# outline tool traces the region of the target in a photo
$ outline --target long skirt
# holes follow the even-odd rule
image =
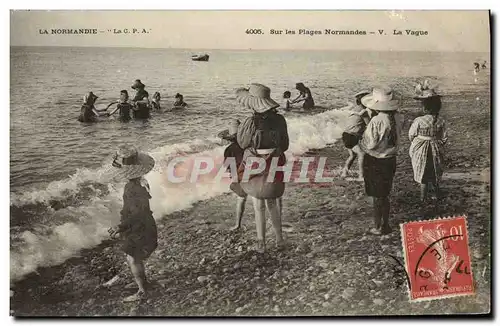
[[[443,150],[442,146],[439,146],[437,142],[429,140],[424,140],[419,138],[415,138],[410,145],[409,154],[411,159],[415,181],[419,183],[438,182],[442,176],[443,172],[442,166],[444,159]]]

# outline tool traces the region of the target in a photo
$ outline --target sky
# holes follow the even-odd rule
[[[10,32],[11,46],[80,46],[113,47],[174,48],[197,49],[253,49],[272,50],[276,49],[315,50],[362,50],[385,51],[445,51],[490,52],[490,40],[489,11],[481,11],[10,11]],[[52,29],[81,29],[79,28],[97,29],[99,34],[79,35],[69,35],[51,34]],[[325,35],[325,29],[338,30],[365,30],[368,35]],[[300,29],[321,31],[323,35],[298,35]],[[427,31],[428,35],[407,35],[406,30]],[[259,35],[245,33],[250,29],[262,29],[263,34]],[[282,35],[270,35],[271,29],[284,31]],[[295,30],[296,34],[285,35],[285,29]],[[394,29],[400,30],[403,35],[394,35]],[[131,33],[135,27],[139,33]],[[130,33],[123,33],[126,28]]]

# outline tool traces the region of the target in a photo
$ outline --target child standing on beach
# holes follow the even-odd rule
[[[226,148],[224,152],[224,160],[228,165],[228,171],[231,172],[231,176],[237,176],[237,171],[231,171],[231,166],[225,161],[229,158],[234,158],[237,168],[241,162],[243,158],[243,149],[238,145],[237,140],[237,136],[238,128],[240,124],[239,120],[235,119],[232,122],[228,130],[220,133],[219,137],[230,142],[230,143]],[[229,188],[237,195],[236,202],[236,214],[235,225],[230,229],[233,231],[240,229],[241,225],[242,217],[244,213],[245,206],[247,198],[247,194],[243,190],[239,184],[238,180],[233,180]]]
[[[146,286],[147,282],[144,265],[144,261],[153,253],[157,246],[157,227],[151,211],[149,201],[151,197],[149,191],[149,186],[147,181],[142,177],[154,168],[155,160],[147,154],[138,152],[134,147],[127,145],[120,147],[114,156],[112,164],[112,173],[114,178],[129,180],[125,186],[123,197],[123,208],[121,212],[121,222],[119,225],[109,229],[110,236],[113,238],[119,236],[122,241],[122,249],[125,253],[128,264],[138,286],[138,292],[125,298],[123,302],[131,302],[140,300],[146,297]],[[103,286],[110,286],[116,282],[118,277],[117,276]]]
[[[363,162],[364,154],[360,149],[358,144],[370,119],[369,114],[369,109],[366,109],[361,102],[362,97],[370,93],[369,91],[362,91],[354,95],[355,97],[356,105],[352,112],[347,119],[342,137],[344,144],[348,151],[349,155],[342,172],[341,177],[345,178],[356,157],[358,157],[359,175],[357,181],[363,181]]]
[[[390,87],[376,87],[372,92],[361,99],[362,104],[366,107],[377,112],[377,115],[371,119],[366,128],[359,144],[361,149],[365,154],[363,165],[365,187],[365,191],[368,196],[373,197],[374,215],[375,227],[369,230],[370,233],[378,235],[391,233],[391,228],[389,223],[390,207],[390,203],[389,196],[392,189],[393,181],[396,170],[396,157],[398,152],[401,132],[403,125],[403,116],[397,112],[400,106],[400,96],[396,95]]]
[[[447,140],[447,132],[445,126],[445,121],[438,116],[442,105],[440,96],[429,92],[428,96],[414,97],[422,101],[424,115],[415,119],[412,124],[409,130],[409,138],[411,142],[409,153],[411,158],[415,181],[420,184],[420,201],[425,202],[429,189],[429,185],[433,185],[436,198],[439,198],[439,182],[443,172],[442,166],[444,161],[443,152],[443,148]]]

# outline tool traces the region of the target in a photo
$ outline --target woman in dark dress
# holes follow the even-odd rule
[[[151,106],[148,93],[145,89],[145,85],[141,82],[138,78],[131,87],[133,89],[137,91],[132,101],[134,106],[133,117],[136,119],[149,119],[150,115]]]
[[[296,88],[299,92],[300,93],[298,97],[294,99],[291,103],[298,103],[303,102],[303,109],[306,110],[310,110],[314,108],[315,104],[310,89],[306,87],[303,83],[296,83]]]

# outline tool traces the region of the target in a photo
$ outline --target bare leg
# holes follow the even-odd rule
[[[146,283],[147,283],[143,261],[140,259],[135,258],[127,254],[127,261],[129,265],[130,269],[139,288],[137,293],[128,297],[123,300],[127,302],[137,301],[144,297],[146,293]]]
[[[374,213],[375,228],[371,229],[371,233],[376,234],[386,234],[392,231],[389,225],[390,202],[388,197],[373,197]]]
[[[382,234],[387,234],[393,231],[392,230],[389,224],[390,206],[390,202],[389,197],[382,197],[381,199],[381,203],[382,223]]]
[[[96,289],[97,290],[105,288],[109,288],[116,284],[121,279],[119,273],[112,278],[106,282],[97,286]]]
[[[120,279],[120,276],[119,275],[115,275],[114,277],[102,285],[106,287],[110,287],[117,283]]]
[[[428,189],[428,184],[426,183],[422,183],[424,184],[420,184],[420,198],[421,202],[425,202],[425,201],[427,197]]]
[[[439,184],[437,181],[434,185],[435,191],[435,195],[438,200],[440,199],[441,195]]]
[[[359,154],[358,157],[358,168],[359,172],[358,176],[358,180],[362,181],[364,180],[363,163],[365,154]]]
[[[349,170],[353,163],[356,158],[357,154],[351,149],[348,149],[349,155],[348,159],[346,161],[344,168],[342,172],[341,177],[346,177]]]
[[[247,197],[241,197],[237,196],[236,213],[236,222],[234,226],[230,229],[233,231],[240,229],[241,225],[242,218],[244,213],[246,201]]]
[[[379,230],[381,228],[382,216],[382,209],[383,203],[382,198],[374,197],[373,196],[374,215],[375,228]]]
[[[283,201],[282,197],[281,197],[277,199],[277,204],[279,208],[280,218],[281,216],[281,222],[283,227],[287,227],[287,228],[291,227],[290,223],[286,221],[287,220],[283,218]]]
[[[276,238],[276,245],[277,247],[281,247],[284,245],[282,233],[281,214],[280,216],[278,201],[277,199],[266,199],[265,201],[268,212],[269,211],[271,218],[271,220]]]
[[[282,197],[280,197],[277,199],[277,203],[279,210],[280,217],[282,217],[282,207],[283,209],[282,201]]]
[[[264,200],[252,197],[253,204],[255,213],[255,220],[257,232],[257,249],[260,253],[265,251],[265,234],[266,230],[265,209],[266,209]]]

